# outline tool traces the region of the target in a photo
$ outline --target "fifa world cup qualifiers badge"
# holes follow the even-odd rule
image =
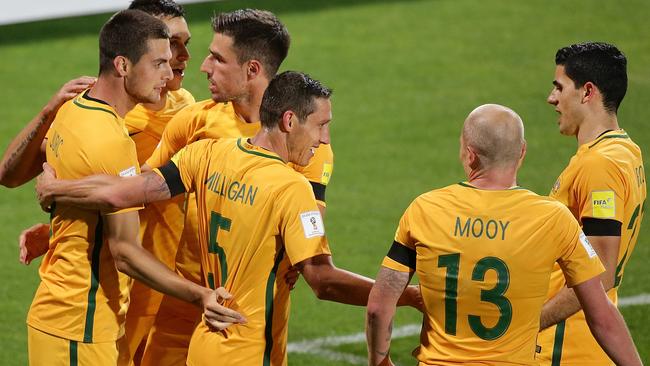
[[[322,236],[325,234],[324,229],[322,218],[319,211],[308,211],[300,214],[300,217],[304,232],[305,238],[310,238],[318,236]]]
[[[615,218],[615,195],[613,191],[607,190],[609,191],[593,191],[591,195],[592,201],[592,214],[594,218],[600,218],[604,219],[609,218]]]

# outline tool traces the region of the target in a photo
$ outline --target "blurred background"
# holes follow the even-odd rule
[[[292,37],[290,53],[280,70],[302,70],[334,89],[332,135],[335,160],[333,176],[328,189],[326,227],[336,266],[374,277],[391,243],[398,219],[411,200],[423,192],[464,180],[458,157],[458,140],[463,120],[472,109],[483,103],[500,103],[515,109],[524,119],[529,152],[519,176],[519,185],[546,195],[577,147],[575,139],[558,134],[556,112],[545,100],[552,87],[555,51],[562,46],[588,40],[614,42],[628,57],[629,88],[619,112],[619,123],[645,152],[650,144],[650,69],[650,29],[647,25],[650,1],[609,2],[544,0],[517,1],[429,0],[346,0],[312,1],[262,0],[205,2],[184,5],[192,37],[184,85],[199,101],[210,97],[207,82],[199,69],[212,37],[210,19],[213,13],[247,7],[273,10],[286,25]],[[98,66],[97,36],[101,26],[115,10],[128,5],[128,1],[111,2],[110,7],[90,8],[91,2],[105,5],[106,1],[83,1],[84,9],[66,8],[68,1],[23,1],[4,5],[0,23],[21,22],[0,25],[0,80],[3,86],[0,101],[0,149],[5,149],[11,140],[66,81],[80,75],[97,75]],[[26,314],[38,282],[38,260],[25,267],[18,262],[18,233],[35,223],[48,221],[48,216],[39,209],[31,183],[14,190],[0,187],[0,280],[0,365],[26,365]],[[364,365],[365,361],[364,309],[318,301],[303,280],[293,293],[289,336],[289,365]],[[650,283],[646,264],[650,257],[650,229],[644,221],[636,249],[626,269],[621,289],[622,310],[644,361],[650,363]],[[417,345],[420,316],[416,311],[399,309],[394,329],[401,337],[393,341],[392,358],[400,365],[416,364],[410,353]],[[42,7],[56,6],[55,16],[63,18],[25,22],[26,9],[42,20]],[[104,13],[69,17],[99,11]]]

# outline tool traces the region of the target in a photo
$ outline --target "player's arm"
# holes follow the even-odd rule
[[[45,138],[48,130],[59,108],[63,103],[94,84],[96,78],[84,76],[67,82],[62,87],[43,108],[23,129],[10,143],[3,156],[0,165],[0,184],[12,188],[22,185],[36,176],[41,170],[41,165],[45,160]]]
[[[621,223],[615,220],[611,220],[588,218],[583,218],[583,229],[589,242],[596,252],[601,262],[605,266],[605,271],[599,277],[605,290],[608,291],[615,286],[616,278],[616,270],[620,243]],[[540,329],[544,329],[560,322],[581,310],[581,305],[576,296],[574,290],[565,286],[552,298],[547,301],[543,306],[540,320]]]
[[[368,298],[374,283],[372,279],[336,267],[333,263],[331,255],[322,254],[305,260],[296,265],[300,272],[315,294],[319,299],[332,301],[346,304],[364,306],[368,305]],[[411,306],[418,309],[422,309],[422,303],[419,290],[416,286],[407,286],[397,301],[397,306]]]
[[[609,299],[606,294],[598,277],[596,277],[574,286],[573,288],[585,313],[586,320],[592,333],[600,345],[610,358],[614,361],[616,365],[642,365],[641,360],[622,316],[616,307]]]
[[[223,288],[214,291],[196,284],[179,276],[158,260],[138,243],[139,219],[137,210],[123,213],[104,215],[104,224],[107,229],[107,238],[111,253],[114,259],[118,270],[158,291],[191,303],[203,308],[206,323],[215,329],[221,330],[234,323],[240,323],[246,320],[235,311],[222,306],[218,303],[230,296]]]
[[[367,341],[369,365],[392,365],[389,353],[393,323],[393,319],[398,301],[411,279],[412,273],[406,272],[402,272],[382,266],[378,274],[377,279],[370,293],[367,306],[366,327],[366,337]]]
[[[155,172],[151,171],[138,175],[127,177],[123,177],[111,175],[95,175],[73,180],[64,180],[56,179],[54,170],[46,163],[42,165],[44,172],[38,177],[36,186],[37,196],[42,207],[46,208],[50,206],[53,201],[85,208],[112,211],[162,200],[169,199],[172,195],[163,177]],[[182,192],[174,192],[178,194]]]
[[[168,122],[163,131],[160,142],[151,155],[142,167],[142,171],[148,171],[162,166],[171,160],[176,153],[189,144],[193,129],[192,120],[193,114],[191,110],[186,107],[180,111]]]

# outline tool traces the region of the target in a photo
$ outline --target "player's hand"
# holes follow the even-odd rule
[[[296,284],[300,277],[300,273],[297,267],[293,266],[290,266],[286,274],[285,275],[285,282],[289,287],[290,291],[294,289]]]
[[[405,290],[405,294],[407,295],[408,305],[415,308],[424,314],[425,309],[419,285],[409,285]]]
[[[207,296],[204,296],[203,303],[204,312],[203,317],[205,323],[211,331],[221,331],[234,324],[242,323],[246,323],[247,321],[245,317],[236,311],[224,305],[229,302],[234,303],[232,295],[222,287],[220,287],[215,290],[207,292]]]
[[[86,76],[82,76],[75,79],[73,79],[64,84],[58,92],[54,94],[48,103],[46,108],[47,108],[49,112],[56,112],[61,105],[68,100],[74,97],[81,92],[91,87],[98,80],[94,77]]]
[[[20,262],[26,265],[30,264],[32,260],[37,258],[45,254],[49,247],[49,231],[50,225],[39,223],[23,231],[20,235],[19,240],[20,256],[19,258]]]
[[[53,198],[51,194],[48,189],[50,184],[56,179],[56,174],[53,168],[47,163],[43,163],[43,171],[37,178],[35,187],[37,198],[41,207],[43,211],[50,212],[50,209],[53,202]]]

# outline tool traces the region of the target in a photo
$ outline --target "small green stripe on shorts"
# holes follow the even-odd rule
[[[77,341],[69,341],[69,362],[70,366],[77,366],[78,364],[78,345]]]
[[[554,343],[552,357],[551,366],[561,366],[561,361],[563,345],[563,341],[565,329],[565,321],[561,321],[556,325],[556,329],[554,339]]]

